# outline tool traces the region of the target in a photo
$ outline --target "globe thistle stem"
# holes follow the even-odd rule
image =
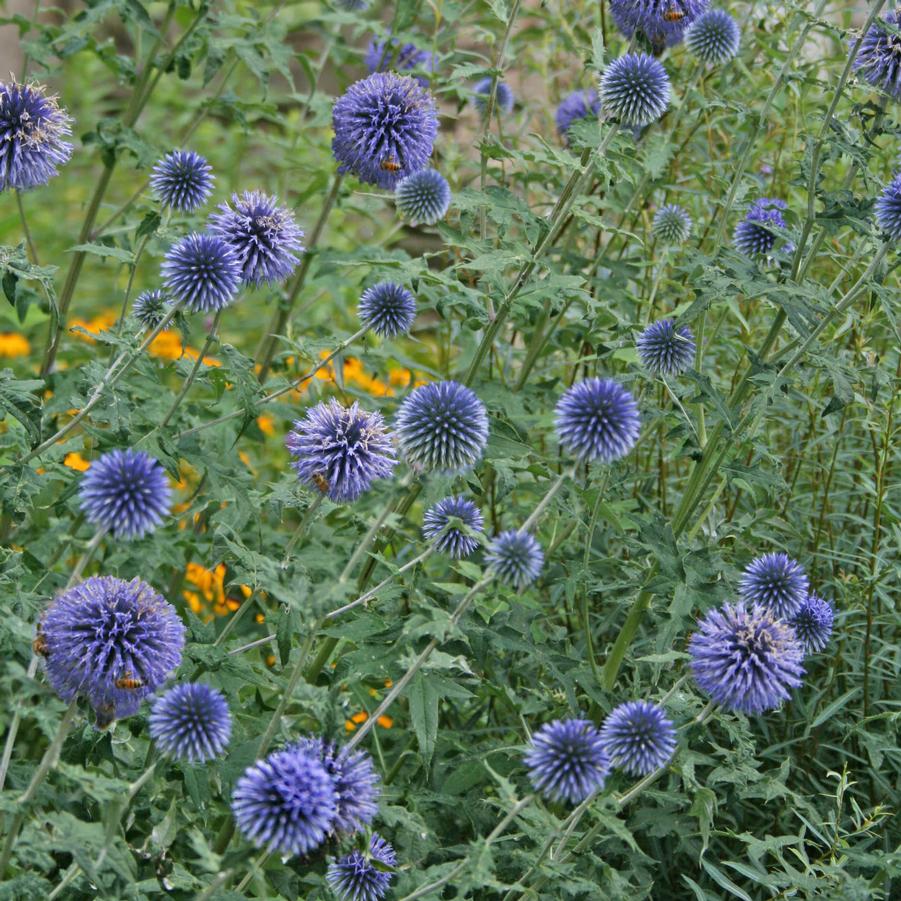
[[[20,220],[25,236],[30,257],[35,265],[39,265],[39,260],[35,244],[27,221],[22,198],[22,193],[18,188],[14,190]]]
[[[281,565],[283,569],[287,568],[291,555],[298,543],[306,533],[309,526],[326,495],[322,492],[318,492],[306,509],[298,525],[288,543],[286,547]]]

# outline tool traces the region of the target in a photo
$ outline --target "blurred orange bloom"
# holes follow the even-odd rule
[[[89,461],[85,460],[81,454],[77,452],[70,452],[65,457],[63,462],[65,466],[80,472],[88,470],[91,465]]]
[[[31,352],[31,344],[23,334],[8,332],[6,333],[0,333],[0,358],[14,358],[26,356]]]

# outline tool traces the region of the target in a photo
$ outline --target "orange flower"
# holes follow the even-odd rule
[[[104,311],[88,320],[78,319],[70,320],[69,327],[73,335],[91,344],[95,343],[94,338],[90,336],[99,334],[114,325],[118,317],[114,311]],[[73,331],[77,327],[79,331]],[[85,334],[87,332],[91,334]]]
[[[70,452],[65,457],[63,462],[65,466],[77,471],[82,472],[88,470],[90,466],[90,462],[84,459],[80,453],[76,452]]]
[[[227,596],[224,584],[227,570],[225,564],[221,563],[212,570],[193,562],[187,565],[184,578],[188,586],[182,593],[192,611],[198,616],[206,621],[212,618],[212,614],[219,616],[225,616],[240,609],[242,599]],[[253,593],[249,586],[241,585],[240,589],[244,601]]]
[[[30,353],[31,349],[30,343],[24,335],[17,333],[10,332],[0,333],[0,358],[14,358],[26,356]]]
[[[275,434],[275,420],[273,416],[269,414],[262,414],[257,419],[257,425],[264,435],[271,436]]]

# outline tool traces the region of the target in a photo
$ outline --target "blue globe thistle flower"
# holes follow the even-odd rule
[[[462,496],[450,496],[442,499],[428,509],[423,518],[422,533],[424,538],[433,544],[436,550],[449,555],[454,559],[459,559],[469,556],[478,548],[480,541],[459,526],[451,525],[452,519],[457,519],[471,531],[481,533],[484,529],[484,521],[481,512],[473,502]]]
[[[136,578],[129,582],[113,577],[91,577],[64,592],[50,603],[41,619],[39,631],[48,679],[55,692],[67,702],[77,695],[85,697],[97,713],[97,727],[106,727],[115,719],[136,714],[142,700],[153,693],[180,664],[184,642],[184,627],[174,607],[146,583]]]
[[[318,737],[304,737],[293,746],[318,760],[323,766],[333,781],[336,802],[332,829],[348,834],[354,834],[363,830],[374,818],[378,811],[378,799],[381,791],[379,778],[370,755],[364,751],[350,751],[342,750]]]
[[[480,80],[474,85],[472,99],[474,105],[479,112],[484,115],[487,109],[493,78],[489,76]],[[495,93],[495,110],[505,114],[510,114],[514,106],[514,95],[510,87],[504,81],[498,81]]]
[[[891,240],[896,242],[901,240],[901,174],[897,174],[886,186],[875,204],[876,221],[878,226],[887,236]]]
[[[881,90],[896,101],[901,100],[901,35],[888,31],[882,22],[876,22],[866,31],[853,64],[853,68],[868,82]],[[885,23],[895,29],[901,28],[901,8],[887,13],[883,18]]]
[[[818,653],[826,647],[833,629],[834,613],[832,606],[828,601],[811,592],[798,611],[790,621],[792,627],[806,654]]]
[[[740,44],[740,30],[735,20],[726,11],[714,9],[706,12],[692,23],[685,33],[685,41],[690,52],[702,62],[715,65],[724,63],[737,55]]]
[[[388,891],[394,874],[383,867],[394,868],[398,862],[392,846],[377,833],[373,833],[370,838],[368,855],[356,849],[349,854],[329,864],[326,876],[326,880],[341,901],[381,901]],[[373,865],[373,860],[380,864],[382,869]]]
[[[792,628],[766,608],[755,604],[748,608],[743,602],[711,610],[698,623],[698,631],[693,634],[689,642],[692,669],[696,683],[713,701],[729,710],[755,714],[778,707],[800,683],[804,670],[802,663],[804,651]]]
[[[149,719],[149,732],[161,751],[175,758],[187,760],[193,763],[208,761],[220,755],[228,744],[231,732],[231,717],[228,704],[221,692],[203,683],[187,683],[177,685],[167,691],[155,701]]]
[[[581,719],[555,720],[544,726],[532,736],[531,745],[524,758],[532,785],[547,799],[554,802],[563,801],[576,805],[603,788],[610,766],[610,760],[600,732],[590,721]]]
[[[659,208],[655,214],[652,224],[652,231],[655,237],[664,244],[673,245],[680,244],[686,241],[692,230],[692,221],[690,215],[684,208],[677,204],[668,204]]]
[[[380,413],[364,411],[355,401],[350,407],[345,407],[333,398],[308,409],[304,419],[296,421],[285,439],[287,449],[296,459],[293,466],[300,480],[307,485],[317,487],[336,503],[352,502],[369,489],[375,479],[390,477],[396,463],[389,433]]]
[[[423,223],[433,225],[445,217],[452,198],[448,181],[435,169],[423,169],[408,176],[399,182],[395,190],[395,199],[398,210],[403,218],[413,224]]]
[[[152,171],[150,179],[150,185],[161,204],[182,212],[191,212],[204,204],[212,192],[214,179],[211,167],[204,157],[192,151],[174,150],[157,162]]]
[[[381,282],[366,289],[361,296],[358,311],[361,321],[383,338],[392,338],[409,331],[415,319],[416,313],[416,304],[414,296],[408,289],[396,283],[390,282]]]
[[[320,846],[332,830],[336,808],[336,794],[333,780],[315,753],[295,746],[271,754],[247,768],[236,784],[232,798],[232,809],[237,826],[243,836],[257,847],[287,855],[304,855]]]
[[[736,249],[748,256],[768,254],[773,250],[778,236],[771,228],[786,228],[786,223],[781,211],[787,208],[787,204],[782,200],[769,198],[759,198],[748,210],[743,220],[739,222],[735,229],[733,238]]]
[[[646,38],[656,53],[660,53],[665,47],[677,44],[683,39],[685,31],[709,6],[709,0],[611,0],[610,8],[616,26],[625,36],[631,38],[637,31]]]
[[[687,326],[678,326],[670,319],[663,319],[651,324],[642,331],[637,340],[638,355],[645,368],[656,375],[678,375],[691,367],[694,359],[696,348],[692,332]]]
[[[132,304],[132,316],[145,328],[152,331],[164,318],[168,304],[168,300],[165,294],[159,290],[149,290],[140,294]]]
[[[364,182],[392,190],[402,178],[427,167],[438,128],[436,105],[429,91],[412,78],[388,72],[374,74],[355,83],[334,103],[332,120],[335,136],[332,143],[332,150],[342,172],[351,172]]]
[[[459,472],[475,464],[481,457],[487,443],[489,428],[486,408],[471,389],[455,381],[443,381],[417,387],[405,398],[396,415],[395,423],[399,445],[404,457],[413,468],[422,471]]]
[[[485,558],[486,566],[502,581],[520,592],[537,579],[543,567],[545,553],[536,538],[529,533],[515,530],[506,530],[495,537],[489,546]]]
[[[591,377],[575,384],[566,391],[556,406],[556,430],[562,446],[581,461],[601,460],[609,463],[627,454],[636,443],[641,429],[637,403],[630,392],[613,380]]]
[[[164,283],[178,301],[184,303],[187,309],[193,312],[217,312],[232,303],[236,296],[241,283],[242,273],[242,262],[228,243],[216,235],[195,233],[182,238],[167,251],[162,268]]]
[[[365,63],[370,74],[392,70],[400,72],[407,72],[418,69],[421,73],[433,73],[436,66],[436,60],[429,51],[422,49],[411,43],[400,45],[398,39],[393,38],[387,43],[373,38],[368,45],[365,57]],[[424,88],[429,84],[428,74],[413,75]]]
[[[131,449],[118,449],[105,454],[93,463],[82,478],[79,490],[82,509],[90,522],[107,529],[117,538],[138,538],[154,530],[169,512],[171,490],[165,471],[158,461],[144,452]]]
[[[278,198],[258,192],[245,192],[241,195],[232,194],[233,209],[227,202],[220,205],[219,212],[212,215],[209,222],[210,231],[224,240],[236,254],[241,264],[243,283],[254,286],[282,282],[293,272],[299,261],[297,254],[302,253],[304,248],[301,242],[304,233],[298,226],[290,209],[278,206]]]
[[[612,764],[633,775],[646,775],[665,765],[673,755],[676,745],[676,733],[673,723],[659,705],[645,701],[632,701],[618,705],[608,716],[601,729],[601,738]]]
[[[8,188],[25,190],[46,184],[71,157],[73,146],[63,138],[71,134],[71,118],[58,104],[56,97],[46,94],[43,88],[36,85],[0,81],[0,193]]]
[[[606,114],[629,126],[645,126],[659,119],[667,110],[670,98],[670,84],[668,76],[662,64],[652,56],[641,53],[629,53],[611,62],[604,72],[600,84],[600,95],[602,108]]]
[[[601,106],[600,99],[596,90],[578,90],[571,93],[560,102],[555,115],[556,129],[561,138],[565,138],[572,124],[579,120],[587,118],[597,118],[600,112]]]
[[[797,613],[807,598],[809,587],[808,578],[802,566],[784,553],[777,552],[763,555],[753,560],[745,569],[740,584],[740,596],[743,601],[764,606],[773,612],[779,618],[786,619]]]
[[[335,5],[340,9],[350,12],[358,12],[366,10],[369,6],[368,0],[335,0]]]

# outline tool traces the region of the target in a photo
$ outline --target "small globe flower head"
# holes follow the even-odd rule
[[[369,6],[368,0],[335,0],[336,7],[347,12],[358,12],[366,10]]]
[[[515,98],[511,89],[504,81],[498,81],[495,92],[495,111],[507,115],[512,112]],[[489,76],[482,79],[473,86],[473,103],[480,114],[485,115],[490,94],[493,78]]]
[[[665,765],[673,755],[676,745],[676,733],[673,723],[659,705],[644,701],[632,701],[617,706],[607,717],[601,730],[601,737],[612,764],[633,775],[646,775]]]
[[[381,282],[366,289],[361,296],[358,311],[361,321],[383,338],[391,338],[409,332],[416,315],[416,303],[413,294],[401,285],[391,282]]]
[[[616,26],[625,36],[630,38],[637,32],[645,37],[651,45],[654,52],[659,54],[666,47],[681,43],[686,30],[709,7],[709,0],[611,0],[610,8]]]
[[[397,208],[403,219],[415,225],[421,223],[433,225],[445,217],[452,198],[450,187],[446,180],[436,169],[423,169],[408,176],[399,182],[395,190],[395,199]]]
[[[677,375],[689,369],[694,361],[696,347],[691,330],[686,326],[678,326],[670,319],[663,319],[651,324],[642,331],[637,340],[638,356],[645,368],[655,375]]]
[[[413,75],[423,87],[427,87],[429,83],[428,75],[435,71],[436,60],[429,51],[421,49],[411,43],[401,45],[397,39],[391,39],[389,43],[372,39],[368,46],[365,58],[365,63],[370,74],[392,70],[399,72],[410,72],[414,70],[423,74]]]
[[[711,610],[698,623],[698,629],[692,636],[689,643],[692,670],[696,683],[714,702],[732,711],[755,714],[778,707],[802,681],[804,651],[791,626],[778,619],[773,612],[762,606],[739,603]]]
[[[901,8],[887,13],[883,18],[885,23],[878,21],[871,25],[864,36],[852,66],[865,80],[885,93],[895,101],[901,100],[901,34],[895,33],[901,26]],[[887,30],[886,25],[890,26],[894,31]],[[856,44],[856,40],[851,43]]]
[[[393,847],[377,833],[373,833],[370,838],[368,855],[356,849],[349,854],[329,864],[326,879],[340,901],[382,901],[389,889],[397,859]],[[372,865],[374,860],[379,866]]]
[[[190,312],[217,312],[231,304],[236,297],[242,278],[242,262],[229,244],[217,235],[193,233],[181,239],[171,247],[166,254],[162,269],[164,283],[176,300],[184,304]]]
[[[490,570],[504,583],[519,591],[523,590],[536,580],[540,574],[544,564],[544,552],[539,542],[530,533],[514,530],[507,530],[499,534],[490,544],[484,560]]]
[[[171,490],[165,471],[158,461],[144,452],[131,449],[117,449],[102,456],[93,463],[82,478],[79,490],[81,508],[90,522],[108,530],[117,538],[138,538],[156,529],[169,511]]]
[[[591,377],[575,384],[564,393],[556,407],[556,430],[562,446],[581,461],[589,462],[598,459],[606,463],[625,456],[636,443],[640,432],[640,421],[637,404],[630,392],[613,380]]]
[[[320,490],[336,503],[352,502],[369,489],[374,479],[389,478],[396,463],[389,432],[380,413],[365,411],[355,402],[347,408],[333,398],[308,409],[305,417],[295,422],[285,441],[287,449],[296,458],[292,465],[302,483]]]
[[[151,330],[157,327],[164,318],[169,304],[166,295],[161,290],[148,290],[139,295],[135,300],[132,306],[132,316],[146,329]]]
[[[91,577],[63,593],[51,602],[41,619],[38,633],[50,685],[63,700],[70,701],[77,695],[84,696],[96,711],[98,727],[105,728],[115,719],[134,715],[144,698],[153,694],[180,664],[184,642],[184,627],[174,608],[148,584],[136,578],[129,582],[112,577]]]
[[[221,692],[203,683],[186,683],[174,686],[155,701],[149,719],[149,731],[159,749],[169,756],[194,763],[206,762],[222,754],[229,742],[231,731],[231,719],[228,704]]]
[[[604,71],[600,86],[601,105],[606,115],[618,120],[622,124],[628,126],[646,126],[660,118],[668,109],[670,98],[670,84],[668,76],[662,64],[652,56],[641,53],[628,53],[612,62]]]
[[[333,153],[340,166],[339,171],[352,173],[364,182],[392,190],[400,180],[428,165],[438,128],[436,105],[431,93],[413,78],[389,72],[374,74],[353,84],[335,103],[332,118],[335,135],[332,144]]]
[[[532,785],[547,801],[577,804],[602,789],[610,769],[610,760],[600,732],[590,721],[581,719],[555,720],[533,734],[531,744],[524,758]]]
[[[692,227],[692,221],[690,216],[684,208],[677,204],[668,204],[659,208],[655,214],[652,224],[652,231],[656,239],[664,244],[673,245],[684,243],[690,235]]]
[[[578,90],[571,93],[561,101],[556,111],[555,119],[557,131],[561,138],[565,139],[570,128],[574,122],[588,118],[596,119],[600,112],[601,106],[597,91],[593,89],[589,90]]]
[[[769,254],[775,246],[778,236],[772,228],[786,229],[786,223],[781,211],[787,208],[787,204],[782,200],[769,198],[760,198],[751,205],[743,220],[739,222],[735,229],[733,238],[736,249],[748,256]]]
[[[405,398],[396,416],[395,423],[399,446],[407,462],[418,471],[460,472],[474,465],[481,458],[487,443],[489,428],[486,408],[473,391],[455,380],[425,384],[415,389]]]
[[[32,84],[23,84],[12,81],[6,82],[0,81],[0,192],[9,189],[25,190],[43,185],[58,174],[58,167],[67,163],[74,147],[63,138],[71,134],[71,119],[65,110],[59,107],[56,97],[47,94],[42,87]]]
[[[273,753],[247,768],[236,784],[232,798],[232,809],[238,829],[244,837],[257,847],[287,855],[304,855],[319,847],[332,830],[336,808],[336,794],[333,780],[316,754],[298,747],[291,747]]]
[[[781,619],[787,619],[796,614],[807,598],[809,587],[808,578],[802,566],[783,552],[764,554],[753,560],[746,568],[740,581],[740,596],[743,601],[764,606]]]
[[[423,519],[422,534],[426,541],[431,542],[437,551],[447,554],[454,559],[461,559],[470,555],[478,548],[480,541],[473,533],[481,533],[485,530],[482,513],[473,502],[462,496],[449,496],[436,503],[425,512]],[[460,526],[454,523],[459,520]]]
[[[212,192],[214,179],[211,167],[203,157],[192,151],[174,150],[157,162],[151,173],[150,184],[157,198],[161,204],[179,211],[190,213],[204,204]]]
[[[826,647],[833,629],[834,613],[832,606],[828,601],[811,592],[798,611],[790,621],[790,625],[794,628],[796,636],[801,643],[806,654],[818,653]]]
[[[878,226],[892,242],[898,242],[901,238],[901,174],[897,174],[885,188],[875,204],[876,221]]]
[[[290,210],[279,206],[277,198],[257,191],[231,195],[233,207],[226,203],[220,205],[219,212],[212,215],[209,224],[210,232],[222,238],[234,251],[241,263],[243,284],[254,286],[284,282],[299,263],[298,255],[304,251],[301,241],[303,234]]]
[[[712,9],[703,14],[690,25],[685,33],[685,42],[690,52],[702,62],[714,65],[719,65],[737,56],[740,44],[740,30],[735,20],[725,11],[718,9]]]

